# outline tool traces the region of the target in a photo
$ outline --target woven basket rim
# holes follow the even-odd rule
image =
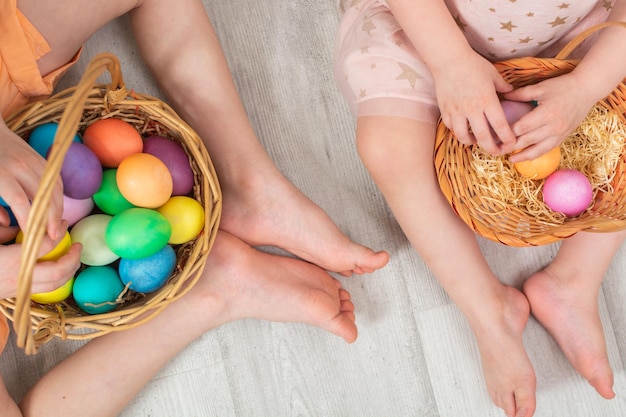
[[[174,276],[159,290],[141,299],[107,313],[90,315],[69,313],[57,306],[53,309],[43,308],[29,302],[30,287],[13,298],[0,300],[0,311],[13,322],[18,338],[18,346],[23,347],[28,354],[35,353],[39,347],[53,338],[83,340],[101,336],[111,332],[125,330],[142,324],[156,316],[168,305],[185,294],[197,282],[216,237],[221,216],[222,196],[216,173],[210,157],[202,141],[194,130],[180,118],[170,106],[158,98],[125,90],[118,59],[113,54],[100,54],[92,59],[81,82],[76,86],[68,88],[46,99],[28,104],[6,119],[6,125],[17,134],[24,134],[41,124],[53,121],[60,122],[58,132],[67,118],[66,110],[80,94],[86,97],[80,105],[79,125],[83,128],[94,121],[110,117],[123,117],[137,128],[141,122],[150,129],[161,129],[164,134],[182,145],[189,157],[194,175],[194,198],[202,204],[206,214],[203,232],[194,240],[177,248],[177,270]],[[87,73],[99,64],[100,74],[105,67],[111,74],[112,81],[108,84],[95,83],[91,80],[85,81]],[[63,141],[71,141],[78,128],[64,138],[58,133],[54,143],[58,148]],[[27,252],[25,232],[23,248],[23,259],[34,254]],[[20,321],[20,302],[24,307],[27,320]],[[18,282],[18,287],[28,280],[21,272]],[[43,236],[44,231],[40,226],[32,229]],[[50,159],[45,169],[55,170]],[[46,187],[46,172],[39,189]],[[35,224],[30,216],[29,229]]]
[[[549,244],[572,236],[580,231],[597,232],[611,232],[626,228],[626,210],[620,194],[599,193],[592,207],[578,217],[567,219],[563,224],[546,224],[524,215],[520,209],[508,206],[490,211],[489,206],[485,201],[490,196],[477,196],[470,191],[469,184],[476,180],[469,168],[473,146],[464,146],[457,141],[452,131],[439,120],[437,127],[434,154],[435,166],[441,190],[451,207],[457,214],[476,234],[497,242],[512,246],[533,246]],[[570,52],[587,36],[605,27],[616,25],[626,27],[626,23],[618,22],[608,22],[591,28],[583,33],[554,58],[522,57],[493,63],[504,79],[516,88],[568,73],[575,68],[579,60],[566,58]],[[622,122],[626,123],[626,78],[609,95],[596,104],[617,113]],[[615,178],[612,184],[614,190],[626,193],[626,149],[618,161]]]

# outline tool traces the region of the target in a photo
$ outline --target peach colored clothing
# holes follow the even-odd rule
[[[9,331],[9,329],[7,319],[4,315],[0,314],[0,353],[2,352],[5,346],[8,339]]]
[[[335,53],[335,79],[354,115],[374,115],[397,116],[433,123],[439,119],[435,90],[431,73],[419,56],[390,10],[385,0],[340,0],[339,5],[343,13],[338,32]],[[607,20],[614,0],[583,0],[567,3],[562,0],[508,1],[493,2],[458,0],[445,0],[446,5],[470,44],[476,51],[492,62],[518,57],[529,56],[551,57],[561,50],[565,44],[584,29]],[[578,58],[589,47],[590,38],[576,50]]]
[[[37,66],[37,60],[50,51],[50,47],[46,41],[16,7],[16,0],[0,0],[0,111],[2,117],[6,117],[28,103],[49,96],[60,78],[79,58],[80,51],[73,57],[71,61],[60,68],[42,77]],[[4,348],[8,339],[9,329],[7,319],[4,315],[0,314],[0,353]]]
[[[42,77],[37,66],[37,60],[50,51],[48,43],[16,7],[16,0],[0,0],[0,113],[6,117],[28,103],[49,96],[60,77],[74,64],[80,55],[80,50],[69,63]]]

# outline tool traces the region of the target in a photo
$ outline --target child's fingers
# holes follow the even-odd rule
[[[3,243],[8,242],[14,239],[17,234],[19,229],[16,227],[10,227],[0,226],[0,243]]]
[[[32,293],[42,293],[52,291],[60,287],[73,277],[80,266],[80,257],[81,245],[75,242],[70,248],[67,254],[54,261],[38,262],[35,267],[33,272]]]
[[[49,207],[47,222],[47,233],[53,240],[63,236],[67,227],[63,225],[62,219],[63,211],[63,193],[60,178],[55,185]]]

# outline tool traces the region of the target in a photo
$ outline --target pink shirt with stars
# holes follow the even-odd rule
[[[381,115],[405,117],[435,123],[439,115],[432,75],[391,12],[385,0],[339,0],[340,9],[344,14],[339,26],[335,54],[335,79],[354,115]],[[492,62],[527,56],[554,57],[572,38],[585,29],[607,20],[615,0],[580,0],[568,2],[559,0],[445,0],[448,9],[470,44],[476,51]],[[592,40],[592,35],[569,58],[580,58]]]

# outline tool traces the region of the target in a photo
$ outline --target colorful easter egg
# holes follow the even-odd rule
[[[543,197],[545,204],[554,211],[559,212],[571,217],[579,215],[587,209],[592,201],[593,195],[592,187],[587,177],[579,171],[574,169],[560,169],[553,173],[546,179],[542,189]]]
[[[92,266],[84,269],[76,276],[73,289],[73,298],[80,309],[90,314],[99,314],[109,312],[116,308],[118,304],[116,301],[120,295],[124,290],[124,286],[120,279],[116,270],[109,266]]]
[[[29,145],[40,155],[46,159],[50,148],[53,143],[58,127],[57,123],[49,122],[51,123],[45,123],[36,127],[29,135],[28,140]],[[72,138],[74,142],[81,142],[80,136],[76,135]]]
[[[156,210],[167,219],[173,229],[168,243],[173,244],[181,244],[189,241],[195,238],[203,230],[205,222],[205,214],[202,205],[196,200],[190,197],[184,196],[173,196],[162,206]]]
[[[112,251],[107,244],[105,238],[105,234],[108,226],[112,220],[112,216],[105,214],[93,214],[84,218],[75,224],[70,233],[73,242],[78,242],[82,244],[82,248],[80,260],[83,264],[93,266],[100,266],[110,264],[120,257]]]
[[[96,206],[106,214],[115,215],[129,208],[136,207],[126,199],[121,193],[117,185],[116,177],[117,169],[114,168],[105,170],[103,174],[103,179],[100,187],[97,192],[92,196]]]
[[[128,285],[130,290],[143,293],[150,293],[158,290],[164,285],[175,269],[176,265],[176,254],[174,250],[171,246],[167,245],[158,252],[150,256],[144,258],[133,260],[121,258],[119,265],[119,275],[124,285]]]
[[[73,225],[83,218],[89,215],[92,211],[94,207],[94,201],[92,198],[80,199],[73,199],[65,195],[63,197],[63,211],[62,218],[68,222],[69,226]]]
[[[82,143],[72,142],[65,156],[61,171],[61,177],[63,184],[63,193],[71,198],[78,199],[85,199],[90,197],[99,189],[102,179],[102,167],[98,159],[92,151]]]
[[[135,153],[141,152],[143,148],[143,140],[141,136],[134,126],[120,119],[113,118],[99,119],[87,127],[83,135],[83,143],[93,151],[104,167],[117,167],[122,160],[128,156]]]
[[[171,234],[171,226],[165,217],[156,211],[149,209],[136,207],[138,208],[131,208],[114,216],[109,224],[105,233],[105,239],[108,246],[111,250],[121,258],[132,259],[140,259],[155,254],[167,244]]]
[[[167,167],[163,162],[153,155],[142,153],[137,153],[127,157],[119,164],[116,175],[116,179],[119,190],[124,197],[131,203],[136,206],[148,208],[156,208],[162,205],[169,199],[172,194],[173,184],[172,177]]]
[[[182,145],[170,139],[159,136],[151,136],[144,140],[143,152],[154,155],[162,161],[167,167],[172,177],[173,183],[172,195],[186,195],[191,192],[194,184],[194,174],[191,167],[189,159]]]

